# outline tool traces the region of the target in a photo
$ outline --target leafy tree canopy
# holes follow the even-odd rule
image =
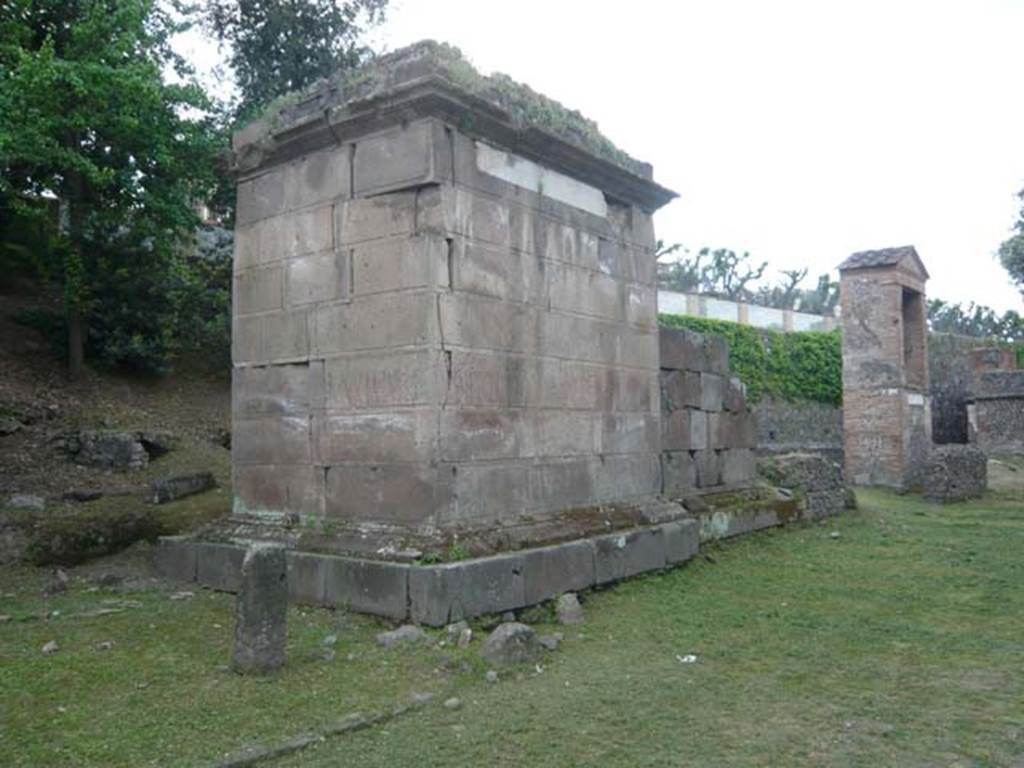
[[[160,355],[165,344],[166,280],[174,270],[176,254],[193,233],[197,220],[192,203],[204,200],[212,188],[217,140],[205,115],[211,106],[202,90],[190,80],[187,66],[170,50],[169,37],[184,27],[179,7],[150,0],[11,0],[5,6],[0,25],[0,206],[19,219],[39,221],[48,234],[46,247],[36,248],[40,270],[62,287],[73,374],[80,365],[90,319],[96,319],[95,331],[117,314],[117,338],[97,341],[128,349],[128,357],[141,351]],[[162,75],[167,68],[177,72],[181,81],[172,85]]]
[[[275,98],[304,87],[339,70],[355,67],[370,54],[362,38],[368,28],[382,21],[388,0],[209,0],[205,17],[206,25],[219,42],[228,44],[228,60],[234,71],[240,96],[234,113],[239,120],[251,118],[264,106]]]
[[[1002,243],[999,250],[999,256],[1002,264],[1010,275],[1012,280],[1024,295],[1024,209],[1023,207],[1014,226],[1015,234]],[[1024,189],[1018,195],[1024,202]]]

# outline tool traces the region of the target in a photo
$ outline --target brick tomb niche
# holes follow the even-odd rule
[[[319,551],[403,558],[459,547],[476,554],[586,535],[595,526],[635,524],[659,495],[661,438],[653,212],[675,195],[652,181],[651,168],[617,151],[586,121],[522,87],[473,75],[442,46],[423,43],[384,57],[345,81],[330,81],[234,135],[238,190],[233,322],[233,534],[280,540]],[[566,134],[524,118],[523,99],[530,99],[578,124]]]
[[[921,488],[923,471],[931,446],[931,432],[925,312],[925,285],[929,275],[912,245],[853,254],[840,265],[840,297],[842,318],[844,466],[848,481],[858,484],[881,485],[906,490]]]

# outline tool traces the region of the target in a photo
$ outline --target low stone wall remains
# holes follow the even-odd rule
[[[752,407],[757,423],[757,450],[759,455],[798,452],[821,454],[832,461],[841,463],[843,454],[842,407],[808,400],[796,401],[778,400],[766,397]]]
[[[936,446],[931,452],[925,470],[925,481],[924,494],[926,499],[942,503],[964,501],[982,496],[987,488],[987,458],[984,452],[972,446],[964,445]]]

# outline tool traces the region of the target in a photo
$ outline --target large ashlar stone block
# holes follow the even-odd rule
[[[351,290],[351,274],[350,253],[342,249],[298,258],[286,262],[286,299],[289,307],[348,298]]]

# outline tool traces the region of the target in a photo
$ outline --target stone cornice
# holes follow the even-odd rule
[[[231,167],[236,174],[244,175],[295,156],[333,145],[354,141],[365,135],[421,118],[436,118],[462,132],[598,188],[614,200],[635,205],[650,213],[677,197],[676,193],[654,182],[650,165],[638,164],[644,171],[643,176],[533,125],[517,125],[508,112],[498,106],[459,87],[435,70],[377,92],[338,104],[336,91],[325,87],[292,107],[287,107],[237,132],[234,137]]]

